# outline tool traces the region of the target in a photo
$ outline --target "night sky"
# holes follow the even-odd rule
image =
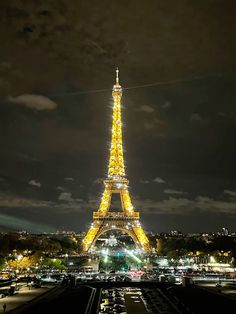
[[[93,210],[97,210],[103,188],[102,179],[106,177],[110,137],[112,105],[111,91],[115,78],[115,68],[119,65],[121,85],[124,89],[122,101],[123,105],[124,138],[126,169],[130,183],[130,191],[135,208],[141,213],[142,224],[145,229],[160,232],[176,229],[185,232],[215,231],[225,226],[231,231],[236,230],[236,32],[236,2],[228,0],[191,0],[107,1],[50,0],[38,2],[30,0],[12,0],[0,2],[0,226],[1,230],[24,229],[35,232],[63,229],[79,231],[84,230],[91,224]]]

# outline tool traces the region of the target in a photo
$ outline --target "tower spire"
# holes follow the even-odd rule
[[[116,85],[119,85],[119,70],[117,66],[116,73]]]
[[[122,132],[121,109],[121,105],[122,89],[119,83],[119,71],[117,67],[116,72],[116,83],[113,87],[112,93],[113,99],[113,108],[112,125],[111,144],[110,151],[110,155],[108,169],[108,177],[116,178],[125,177],[125,171],[123,153]]]

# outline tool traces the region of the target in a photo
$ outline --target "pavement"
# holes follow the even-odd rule
[[[39,296],[43,294],[53,288],[53,286],[51,285],[46,285],[40,288],[30,288],[25,286],[20,289],[17,294],[0,299],[0,313],[4,313],[3,309],[3,305],[6,304],[6,313],[8,313],[13,310],[29,302]]]
[[[227,296],[222,293],[217,293],[208,288],[199,287],[196,285],[185,287],[180,287],[174,286],[171,288],[172,296],[175,297],[183,304],[195,314],[224,313],[234,313],[233,309],[236,309],[236,300]]]
[[[31,302],[30,302],[25,306],[19,307],[21,308],[17,309],[10,314],[40,314],[65,313],[69,313],[84,314],[86,310],[89,299],[91,295],[91,287],[81,287],[77,288],[69,287],[62,287],[58,286],[42,296]],[[91,314],[96,313],[96,311],[92,311]]]
[[[233,286],[227,283],[222,283],[222,286],[217,288],[215,283],[199,283],[198,286],[203,288],[207,289],[212,292],[226,295],[231,298],[235,300],[236,300],[236,285]]]

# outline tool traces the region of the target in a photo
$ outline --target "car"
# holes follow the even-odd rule
[[[114,298],[114,302],[119,305],[124,305],[125,303],[124,299],[118,298]]]
[[[126,306],[125,308],[125,305],[120,304],[116,304],[115,303],[114,308],[116,311],[119,310],[125,310]]]
[[[56,283],[57,281],[57,280],[49,276],[43,276],[42,278],[41,276],[41,281],[47,283]]]
[[[12,285],[11,285],[8,291],[8,293],[11,297],[12,296],[18,293],[16,290],[16,286]]]
[[[35,280],[34,282],[33,280],[32,287],[35,288],[40,288],[41,286],[41,281],[39,280]]]

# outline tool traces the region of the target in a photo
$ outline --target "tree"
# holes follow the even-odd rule
[[[20,256],[20,255],[14,259],[10,259],[8,262],[8,267],[14,270],[15,271],[21,270],[23,269],[27,269],[31,267],[31,263],[30,258],[29,256]]]
[[[45,266],[44,267],[52,269],[65,270],[65,266],[62,260],[54,258],[44,258],[42,261],[41,266]]]
[[[0,256],[4,257],[5,256],[10,252],[10,242],[8,237],[6,236],[8,235],[0,235]]]
[[[156,239],[156,245],[157,253],[160,254],[161,254],[161,253],[163,249],[163,240],[161,238],[157,238],[159,239]]]
[[[6,262],[5,258],[1,257],[0,258],[0,272],[3,268],[4,270],[5,264],[6,266]]]

